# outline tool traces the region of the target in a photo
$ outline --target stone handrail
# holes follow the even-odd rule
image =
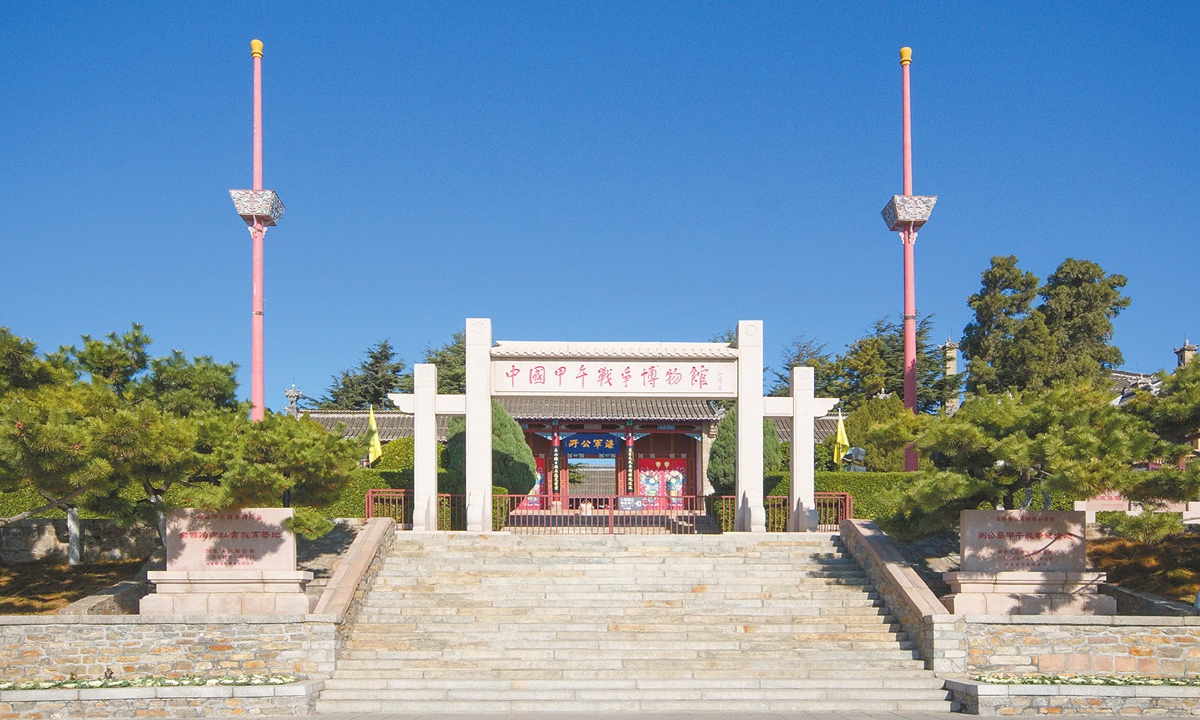
[[[375,564],[381,547],[390,545],[394,539],[395,523],[391,518],[371,518],[366,521],[363,529],[356,537],[325,588],[312,615],[334,615],[340,620],[344,618],[362,589],[363,582]]]
[[[841,539],[883,597],[888,607],[918,647],[928,669],[940,672],[963,672],[966,664],[965,635],[962,626],[962,616],[950,615],[929,587],[914,569],[908,565],[887,536],[871,520],[847,519],[840,524]]]

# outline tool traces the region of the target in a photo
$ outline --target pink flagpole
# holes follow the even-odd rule
[[[252,275],[252,300],[251,419],[256,422],[263,419],[265,410],[263,284],[263,244],[266,227],[262,222],[256,221],[251,228],[253,244]],[[261,65],[263,43],[255,38],[251,43],[254,71],[253,140],[253,190],[262,190],[262,98]]]
[[[917,366],[914,251],[916,236],[915,230],[911,227],[901,232],[904,260],[904,403],[906,408],[915,414],[917,410]],[[911,48],[905,47],[900,50],[902,73],[903,117],[903,196],[913,195],[911,140],[910,81]],[[905,450],[905,471],[917,471],[919,463],[918,453],[911,443]]]

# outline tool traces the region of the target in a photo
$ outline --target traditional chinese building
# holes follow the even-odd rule
[[[525,430],[526,439],[543,473],[549,472],[556,432],[563,459],[613,459],[613,464],[587,467],[586,481],[571,488],[572,494],[622,494],[629,476],[627,441],[633,435],[633,461],[673,461],[666,464],[679,468],[685,479],[685,494],[707,495],[710,489],[705,486],[709,453],[724,409],[719,402],[688,398],[503,397],[496,400]],[[366,411],[340,411],[306,410],[306,414],[332,431],[340,424],[347,436],[359,436],[367,431],[368,415]],[[394,411],[375,412],[382,443],[413,435],[413,415]],[[816,418],[814,440],[819,443],[836,431],[836,417]],[[791,417],[771,418],[780,442],[792,441]],[[446,441],[448,418],[440,415],[437,426],[439,443]],[[569,469],[564,461],[560,468],[560,483],[569,484]]]

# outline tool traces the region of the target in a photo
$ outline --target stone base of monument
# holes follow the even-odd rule
[[[303,587],[314,578],[312,572],[280,570],[228,570],[214,571],[150,571],[147,578],[155,585],[155,592],[142,598],[139,610],[140,614],[188,615],[193,614],[306,614],[312,612],[319,598],[306,595]]]
[[[1116,598],[1098,593],[1098,587],[1106,580],[1106,574],[1100,572],[1020,571],[996,572],[944,572],[943,577],[951,588],[951,593],[942,599],[949,612],[957,614],[1068,615],[1116,615]]]

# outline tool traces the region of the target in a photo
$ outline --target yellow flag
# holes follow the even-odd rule
[[[367,433],[369,442],[368,459],[369,464],[374,464],[382,455],[382,450],[377,423],[373,410],[373,406],[371,406],[369,412],[369,420]]]
[[[850,448],[841,411],[839,409],[835,440],[833,449],[834,461],[839,464],[841,463],[843,458]]]

